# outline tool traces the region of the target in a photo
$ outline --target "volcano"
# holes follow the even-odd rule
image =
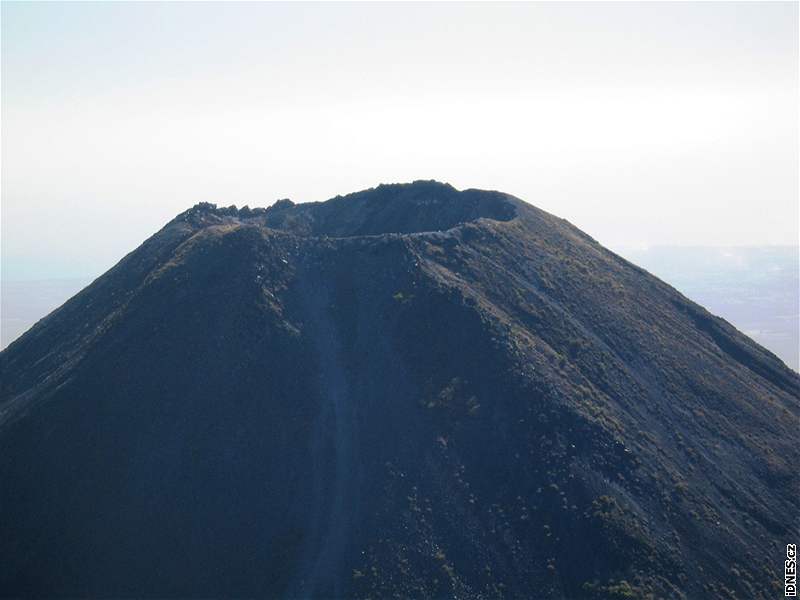
[[[653,276],[609,251],[572,225],[507,194],[422,181],[380,187],[314,204],[281,200],[264,210],[199,204],[180,215],[0,354],[0,596],[383,598],[773,598],[782,593],[786,546],[798,536],[797,478],[800,378],[774,355]]]

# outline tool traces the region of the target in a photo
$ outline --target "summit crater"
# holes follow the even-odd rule
[[[408,184],[385,184],[367,190],[333,198],[325,202],[295,203],[288,199],[280,200],[266,208],[217,207],[208,203],[201,203],[178,217],[185,219],[218,219],[259,225],[301,236],[325,236],[334,238],[419,233],[448,230],[463,224],[483,219],[506,222],[515,218],[523,202],[506,194],[473,189],[460,191],[447,184],[434,181],[416,181]]]

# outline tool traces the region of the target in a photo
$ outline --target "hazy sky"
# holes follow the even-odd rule
[[[319,200],[383,183],[435,178],[457,186],[502,189],[569,220],[606,245],[671,244],[736,245],[797,244],[798,234],[798,3],[331,4],[133,3],[2,3],[2,277],[8,280],[98,275],[176,214],[199,201],[263,207],[284,196],[297,201]]]

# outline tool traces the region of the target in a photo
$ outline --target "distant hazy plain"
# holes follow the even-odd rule
[[[4,348],[26,331],[39,320],[51,312],[77,293],[91,282],[92,278],[77,278],[73,279],[58,279],[31,281],[0,281],[0,348]]]
[[[674,286],[685,295],[725,319],[777,355],[793,369],[800,370],[800,248],[787,246],[749,247],[681,247],[656,246],[648,248],[615,248],[618,253]],[[0,347],[4,348],[38,321],[90,283],[91,277],[34,281],[0,281]]]
[[[617,248],[618,253],[667,282],[689,298],[705,307],[713,313],[724,318],[740,330],[774,353],[793,369],[800,371],[800,248],[791,246],[733,247],[676,247],[656,246],[645,249]]]

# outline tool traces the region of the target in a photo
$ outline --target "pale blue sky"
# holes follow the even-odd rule
[[[571,221],[602,242],[611,246],[652,244],[723,245],[797,244],[798,232],[798,3],[325,4],[227,3],[2,3],[2,278],[19,279],[98,275],[181,210],[200,201],[263,207],[284,196],[298,201],[319,200],[386,182],[433,178],[464,187],[500,188]]]

